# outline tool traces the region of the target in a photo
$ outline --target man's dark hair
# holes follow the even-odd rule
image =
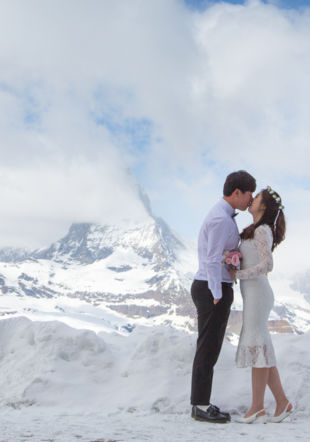
[[[254,192],[256,188],[256,180],[250,174],[243,170],[239,170],[241,171],[234,172],[228,175],[225,182],[223,192],[224,196],[229,196],[237,189],[241,190],[244,193],[248,191]]]

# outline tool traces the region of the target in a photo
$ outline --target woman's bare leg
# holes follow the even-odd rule
[[[269,368],[258,368],[252,367],[252,404],[250,409],[244,417],[248,417],[253,414],[260,410],[264,409],[264,399],[265,391],[269,376]],[[262,415],[266,413],[261,413]]]
[[[269,370],[269,375],[267,383],[276,401],[276,407],[275,414],[273,415],[277,416],[284,410],[288,402],[289,402],[287,397],[286,396],[282,386],[279,374],[277,367],[271,367]],[[292,410],[292,405],[290,404],[288,411]]]

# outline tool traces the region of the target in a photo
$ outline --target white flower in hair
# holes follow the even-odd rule
[[[279,205],[279,209],[283,210],[284,209],[284,205],[283,207],[281,199],[280,197],[276,195],[275,191],[269,186],[267,186],[267,190],[272,197],[274,198]]]

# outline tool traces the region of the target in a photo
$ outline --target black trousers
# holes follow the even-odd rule
[[[197,310],[198,320],[198,332],[197,347],[192,370],[192,380],[191,405],[209,405],[212,387],[213,373],[213,368],[217,361],[222,345],[233,299],[233,293],[232,284],[222,283],[222,299],[216,304],[213,303],[214,298],[208,287],[207,281],[202,281],[194,280],[192,284],[191,291],[192,298]]]

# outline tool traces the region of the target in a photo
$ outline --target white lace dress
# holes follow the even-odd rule
[[[240,287],[243,300],[243,323],[236,356],[236,363],[238,367],[271,367],[276,365],[276,361],[273,346],[268,328],[268,318],[274,302],[273,292],[270,286],[266,273],[271,271],[273,267],[272,249],[273,237],[271,229],[268,225],[261,225],[254,231],[254,239],[242,240],[240,250],[243,256],[241,268],[236,274],[236,277],[240,279]]]

